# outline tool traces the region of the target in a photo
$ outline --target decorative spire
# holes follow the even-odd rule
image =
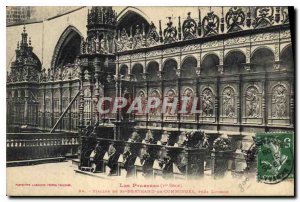
[[[28,45],[27,42],[27,38],[28,34],[26,32],[26,28],[24,24],[22,35],[21,33],[22,37],[21,46],[27,46]]]
[[[116,12],[112,9],[111,5],[110,7],[101,7],[95,6],[90,10],[88,10],[88,23],[87,28],[103,24],[112,25],[110,26],[115,26],[117,21],[116,18],[117,20]]]
[[[101,53],[101,54],[110,52],[111,53],[115,51],[113,41],[116,36],[116,29],[117,15],[115,11],[113,10],[111,6],[94,6],[88,10],[87,19],[88,24],[87,25],[87,38],[82,41],[81,50],[82,48],[81,54],[90,54]]]
[[[24,24],[23,30],[21,34],[21,41],[19,41],[17,42],[16,53],[16,59],[12,64],[12,69],[21,69],[25,66],[29,64],[36,67],[33,67],[39,69],[41,68],[41,66],[40,61],[35,57],[34,56],[33,51],[33,47],[31,47],[31,38],[29,37],[27,41],[28,34],[27,34],[25,25]]]

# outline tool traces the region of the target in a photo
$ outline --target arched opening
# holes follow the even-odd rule
[[[63,33],[58,41],[54,50],[54,52],[51,64],[54,67],[63,66],[67,64],[72,64],[74,63],[76,58],[80,53],[81,35],[79,31],[74,27],[73,26],[69,26]]]
[[[219,57],[217,55],[213,54],[208,54],[210,55],[206,55],[202,61],[201,67],[202,67],[201,71],[201,75],[210,76],[218,75],[218,69],[217,65],[219,65]]]
[[[149,81],[153,81],[158,80],[158,78],[159,64],[156,62],[150,62],[148,65],[147,71],[148,75],[148,79]]]
[[[274,53],[269,49],[267,48],[259,48],[252,54],[251,61],[251,70],[252,68],[254,72],[265,72],[265,71],[269,72],[273,71],[273,67],[275,59]]]
[[[224,60],[224,74],[238,74],[244,71],[243,68],[243,63],[247,62],[246,61],[246,57],[243,52],[239,51],[230,51],[226,56]]]
[[[166,61],[163,67],[163,79],[167,80],[176,79],[177,77],[176,73],[177,67],[177,63],[174,59],[170,59]]]
[[[139,81],[143,79],[142,75],[143,71],[143,66],[140,64],[135,64],[132,69],[133,80],[135,81]]]
[[[127,65],[123,64],[124,65],[121,65],[119,72],[120,76],[121,74],[121,79],[125,79],[129,77],[129,70],[128,72],[129,69]]]
[[[290,71],[294,71],[294,61],[292,47],[290,44],[289,46],[285,47],[282,51],[280,55],[280,60],[282,63],[283,68]]]
[[[132,34],[135,35],[135,28],[138,26],[136,25],[142,26],[143,23],[145,27],[145,32],[147,33],[149,29],[149,23],[141,14],[142,12],[137,9],[136,9],[129,7],[125,9],[119,14],[117,26],[117,30],[123,30],[124,27],[128,34],[130,33],[130,30],[132,30]],[[139,13],[137,12],[135,11],[139,11]]]
[[[181,77],[186,78],[191,78],[196,76],[196,69],[195,69],[197,66],[197,60],[193,57],[188,57],[183,61],[181,69]]]

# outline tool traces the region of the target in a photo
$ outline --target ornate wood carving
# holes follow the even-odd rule
[[[209,36],[218,34],[219,32],[220,18],[212,11],[210,12],[208,12],[206,16],[203,18],[202,23],[203,28],[204,32],[204,36]]]
[[[190,12],[188,12],[188,14],[187,18],[183,23],[182,27],[183,33],[183,40],[188,40],[196,38],[197,24],[195,20],[191,18],[190,14],[192,13]]]
[[[261,28],[271,26],[273,22],[274,18],[273,14],[274,12],[274,8],[272,7],[257,7],[255,10],[255,21],[253,23],[255,28]]]
[[[230,8],[228,12],[226,13],[225,20],[227,25],[228,33],[233,32],[240,31],[243,29],[240,27],[244,25],[245,18],[245,14],[241,8],[233,7],[234,8]]]
[[[169,17],[169,22],[167,23],[167,27],[165,28],[163,33],[164,35],[164,42],[165,44],[169,43],[173,43],[173,42],[177,41],[177,31],[176,27],[173,27],[173,22],[171,21],[171,17]]]

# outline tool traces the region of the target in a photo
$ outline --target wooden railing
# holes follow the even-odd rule
[[[74,157],[78,154],[79,142],[79,138],[78,134],[74,133],[51,133],[53,134],[47,133],[7,133],[6,143],[7,155],[7,162],[11,161],[15,161],[30,160],[51,158],[60,157],[74,156]]]

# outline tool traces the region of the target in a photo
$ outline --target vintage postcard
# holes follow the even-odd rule
[[[65,6],[58,7],[6,6],[6,67],[7,71],[6,84],[6,154],[7,196],[14,196],[295,196],[295,123],[294,8],[285,6],[249,7],[187,7],[83,6],[79,7]]]

